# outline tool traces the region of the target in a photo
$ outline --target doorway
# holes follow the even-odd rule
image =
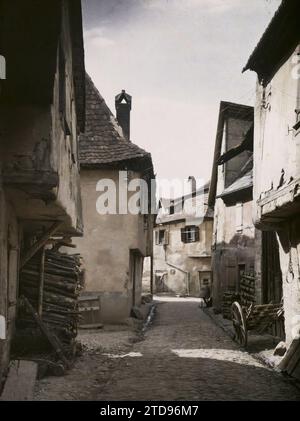
[[[199,293],[201,290],[201,288],[208,287],[210,288],[211,286],[211,272],[209,271],[199,271]]]
[[[131,295],[132,299],[132,307],[141,305],[142,282],[143,270],[143,255],[139,251],[135,250],[130,250],[130,282],[132,293]]]

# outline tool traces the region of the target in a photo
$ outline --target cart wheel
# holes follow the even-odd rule
[[[232,320],[236,335],[235,334],[235,338],[239,344],[243,347],[247,348],[247,332],[246,319],[245,317],[244,312],[241,306],[238,302],[234,302],[232,305]]]

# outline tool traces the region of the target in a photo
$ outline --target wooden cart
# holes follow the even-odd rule
[[[244,307],[237,301],[232,304],[231,310],[232,312],[232,320],[235,332],[235,338],[238,343],[243,347],[247,348],[248,336],[248,331],[255,329],[258,333],[262,333],[270,326],[274,323],[279,320],[283,317],[283,308],[282,303],[272,303],[261,305],[256,305],[252,304],[248,307]]]

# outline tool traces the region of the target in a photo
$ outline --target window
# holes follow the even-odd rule
[[[173,202],[172,200],[170,207],[170,215],[173,215],[175,212],[174,200]]]
[[[199,241],[199,227],[195,226],[186,226],[186,227],[181,229],[181,241],[184,243],[190,243]]]
[[[156,245],[167,245],[168,243],[168,231],[166,230],[157,230],[159,231],[155,231],[155,241]]]
[[[236,206],[236,232],[238,233],[242,233],[243,231],[243,203],[237,203]]]

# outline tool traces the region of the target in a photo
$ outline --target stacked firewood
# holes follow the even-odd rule
[[[240,285],[240,289],[241,303],[243,306],[248,307],[255,302],[255,277],[253,273],[244,273],[241,280]]]
[[[20,274],[20,296],[26,297],[32,306],[39,314],[42,321],[52,333],[54,333],[64,346],[70,345],[76,336],[79,319],[78,297],[83,287],[84,279],[83,271],[80,256],[64,254],[56,251],[46,250],[42,267],[41,266],[41,255],[38,253],[24,266]],[[36,323],[29,311],[25,308],[21,307],[18,319],[18,325],[25,329],[33,329],[37,328]],[[43,279],[43,283],[41,288],[41,275]]]
[[[221,310],[222,314],[225,319],[231,319],[231,307],[234,301],[238,301],[239,300],[239,296],[235,291],[227,290],[229,291],[225,291],[222,298],[222,306]]]

